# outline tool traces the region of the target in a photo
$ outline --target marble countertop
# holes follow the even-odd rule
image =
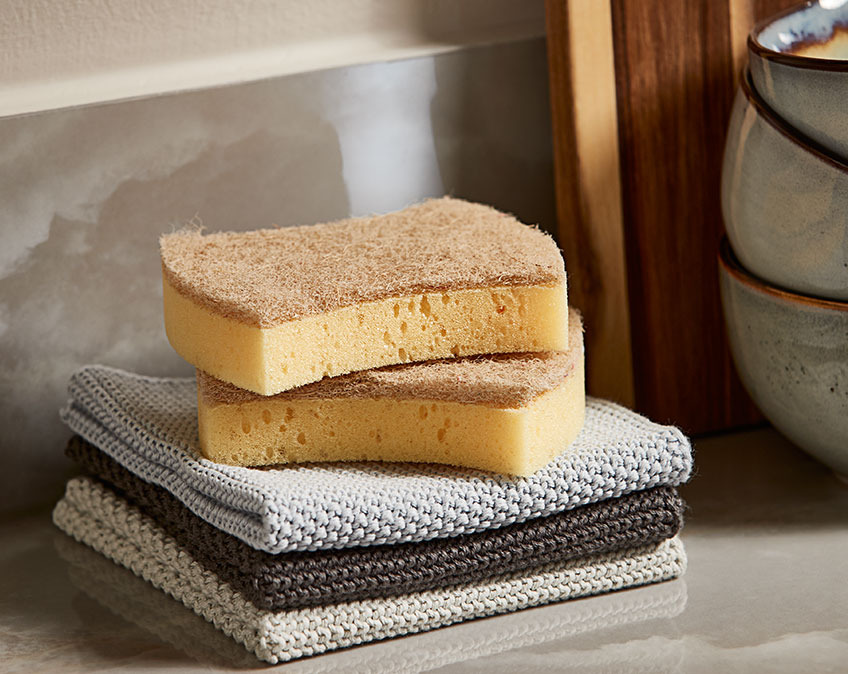
[[[690,564],[683,580],[471,622],[419,635],[379,643],[279,666],[290,672],[442,672],[601,671],[690,672],[848,672],[848,487],[768,428],[703,439],[696,444],[697,475],[682,491],[690,507],[683,536]],[[34,672],[117,671],[203,672],[236,669],[267,669],[182,606],[54,530],[46,513],[0,523],[0,671]]]

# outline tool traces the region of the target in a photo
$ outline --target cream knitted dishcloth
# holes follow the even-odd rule
[[[519,478],[432,464],[354,463],[293,465],[268,470],[220,465],[203,458],[197,449],[196,392],[194,379],[167,379],[147,377],[101,366],[86,366],[72,376],[69,387],[71,399],[62,412],[62,418],[73,430],[144,480],[168,489],[197,515],[260,550],[275,553],[419,541],[476,532],[520,522],[655,486],[675,486],[687,480],[692,468],[691,446],[683,434],[674,427],[658,425],[625,408],[597,399],[588,399],[584,428],[570,449],[529,478]]]
[[[495,615],[552,602],[666,580],[683,574],[686,562],[682,544],[678,537],[647,547],[540,568],[530,572],[509,575],[482,582],[409,594],[394,598],[365,600],[275,613],[259,610],[214,575],[204,570],[152,520],[119,498],[115,493],[88,478],[76,478],[68,482],[65,496],[54,509],[54,522],[65,532],[132,571],[178,599],[266,662],[276,663],[380,639],[424,631],[478,617]]]
[[[449,630],[435,630],[400,640],[385,640],[368,648],[355,649],[301,662],[310,674],[339,674],[351,672],[367,672],[371,674],[415,674],[466,661],[571,638],[591,632],[672,619],[682,613],[687,603],[687,587],[683,578],[624,592],[615,592],[579,601],[565,602],[526,612],[517,619],[507,615],[483,621],[468,621]],[[202,664],[241,669],[256,665],[255,657],[208,622],[131,572],[67,536],[56,535],[54,544],[58,554],[68,565],[68,573],[73,585],[110,611],[171,645]],[[609,654],[609,649],[580,654],[591,658],[588,663],[573,651],[563,667],[580,672],[584,668],[652,672],[675,671],[674,641],[649,648],[633,648],[633,640],[628,638],[629,649],[622,653]],[[296,671],[302,668],[296,663],[289,664]],[[640,667],[639,655],[647,661]]]

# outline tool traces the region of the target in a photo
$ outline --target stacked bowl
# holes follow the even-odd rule
[[[725,320],[734,360],[741,379],[763,414],[788,438],[843,476],[848,476],[848,0],[819,0],[791,9],[755,27],[748,39],[749,62],[735,101],[726,143],[722,177],[722,210],[727,233],[719,255],[720,284]]]

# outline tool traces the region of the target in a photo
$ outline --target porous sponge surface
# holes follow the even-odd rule
[[[481,355],[390,366],[362,371],[325,379],[268,397],[256,394],[215,378],[201,370],[197,371],[198,394],[207,406],[256,402],[317,400],[347,398],[375,399],[382,398],[427,400],[479,404],[492,407],[519,408],[533,401],[540,395],[559,387],[574,370],[582,353],[582,316],[576,309],[569,309],[568,331],[572,338],[572,350],[565,352],[541,352]]]
[[[255,465],[325,461],[356,461],[369,460],[443,463],[517,475],[530,475],[568,448],[582,427],[585,408],[582,327],[578,313],[571,312],[572,347],[567,353],[521,354],[468,358],[394,367],[331,379],[270,397],[253,395],[198,372],[198,418],[201,449],[208,459],[232,465]]]
[[[267,327],[365,302],[448,290],[535,285],[562,285],[565,281],[564,262],[552,237],[490,207],[451,198],[429,200],[395,213],[308,226],[207,234],[191,229],[161,236],[160,249],[165,280],[177,292],[213,312],[253,326]]]

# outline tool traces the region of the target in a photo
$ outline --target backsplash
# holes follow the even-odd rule
[[[53,502],[70,468],[62,453],[69,431],[57,420],[68,376],[78,366],[92,361],[154,375],[191,375],[193,370],[172,351],[163,332],[158,235],[189,221],[200,222],[209,230],[242,229],[310,223],[397,209],[425,197],[446,194],[486,202],[553,231],[554,223],[551,143],[544,39],[537,39],[400,61],[333,69],[220,88],[0,119],[0,385],[3,469],[0,473],[0,513]]]

